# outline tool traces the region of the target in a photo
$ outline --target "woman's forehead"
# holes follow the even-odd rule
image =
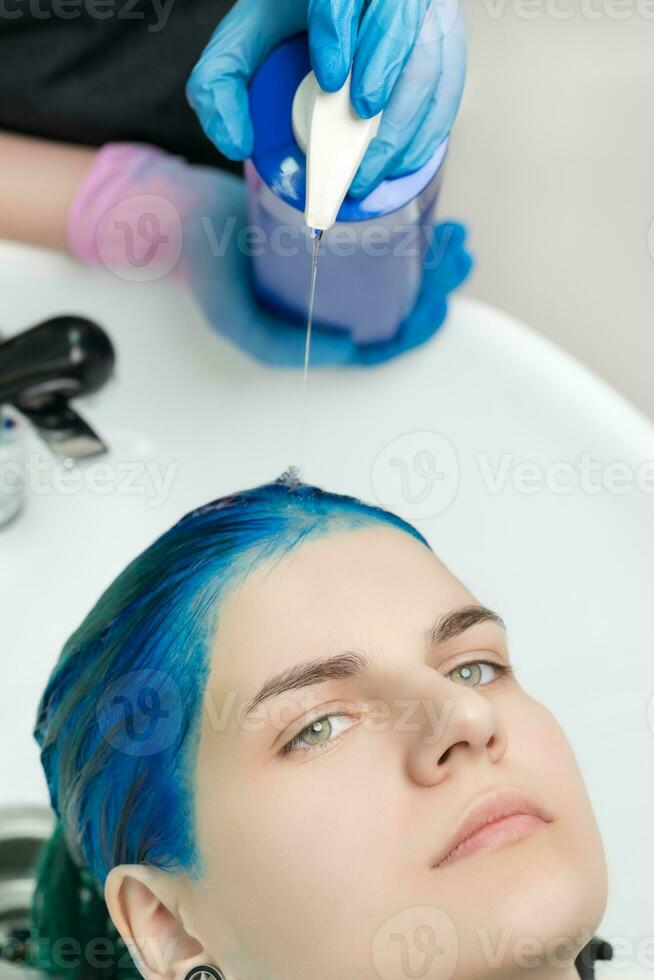
[[[321,655],[341,649],[380,647],[402,637],[421,636],[436,618],[474,599],[427,547],[403,531],[381,525],[330,534],[320,538],[308,540],[290,552],[256,568],[232,594],[223,607],[214,644],[214,662],[219,663],[222,678],[251,676],[251,669],[261,672],[269,660],[269,667]]]

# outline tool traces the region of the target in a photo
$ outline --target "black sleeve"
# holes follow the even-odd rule
[[[191,162],[217,165],[239,173],[243,165],[225,159],[205,137],[195,114],[186,101],[184,89],[189,75],[208,38],[236,0],[0,0],[0,129],[96,147],[111,141],[136,141],[150,143],[172,153],[182,154]]]

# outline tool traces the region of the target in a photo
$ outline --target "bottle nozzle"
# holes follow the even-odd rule
[[[376,134],[381,120],[381,113],[369,119],[362,118],[355,112],[350,99],[351,71],[341,89],[333,93],[328,93],[321,89],[312,70],[298,88],[293,104],[292,119],[295,138],[307,157],[306,220],[310,228],[325,231],[333,225],[355,175],[370,143]]]

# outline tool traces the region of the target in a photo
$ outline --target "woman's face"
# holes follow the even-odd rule
[[[188,926],[201,941],[207,958],[231,980],[389,980],[509,977],[541,962],[550,966],[536,975],[577,976],[572,960],[600,923],[606,903],[606,871],[602,844],[581,774],[563,731],[550,712],[501,669],[511,663],[503,629],[423,544],[400,530],[378,526],[307,541],[284,558],[256,569],[226,602],[214,644],[197,768],[198,845],[208,871],[204,882],[188,884],[184,903]],[[546,807],[550,821],[531,820],[524,836],[439,864],[465,811],[482,795],[503,788],[521,790]],[[247,719],[244,706],[270,680],[292,669],[298,673],[310,663],[340,656],[347,667],[263,700]],[[350,672],[366,658],[367,669]]]

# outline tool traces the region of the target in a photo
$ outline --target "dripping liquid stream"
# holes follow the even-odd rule
[[[308,379],[314,307],[315,302],[317,278],[318,258],[319,250],[323,232],[316,229],[311,229],[312,249],[312,257],[308,311],[303,380],[300,438],[299,455],[299,472],[304,474],[307,407]]]

